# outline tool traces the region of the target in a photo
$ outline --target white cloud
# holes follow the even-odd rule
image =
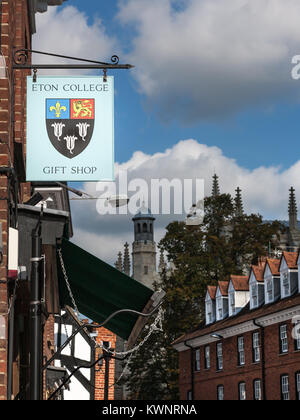
[[[212,183],[212,176],[215,170],[220,177],[220,184],[221,192],[234,194],[237,186],[241,187],[244,203],[244,207],[247,212],[260,213],[267,219],[272,218],[287,219],[289,190],[293,184],[300,200],[300,160],[285,171],[273,166],[257,168],[253,170],[246,169],[238,165],[236,161],[225,156],[220,148],[201,144],[195,140],[191,139],[179,142],[165,152],[147,155],[142,152],[136,152],[129,161],[122,164],[116,164],[117,184],[119,171],[126,169],[128,173],[128,181],[138,178],[145,179],[149,185],[152,178],[166,178],[170,180],[176,178],[183,179],[205,179],[205,194],[210,195]],[[133,232],[132,215],[110,215],[102,216],[97,213],[95,201],[76,202],[73,203],[72,212],[75,231],[74,241],[93,253],[110,263],[114,263],[125,241],[133,242]],[[184,215],[180,216],[172,214],[168,216],[156,216],[155,229],[157,243],[163,235],[165,226],[173,220],[183,219]],[[99,196],[99,185],[104,189],[105,184],[86,183],[84,187],[85,191],[92,195]]]
[[[33,49],[64,55],[100,61],[109,61],[113,52],[118,51],[116,39],[107,35],[105,28],[100,18],[95,18],[93,23],[89,24],[87,15],[81,12],[76,8],[72,6],[62,7],[53,7],[49,8],[47,13],[36,15],[37,27],[37,33],[33,37]],[[39,64],[52,63],[66,63],[73,64],[76,62],[63,59],[54,58],[46,56],[36,55],[34,62]],[[61,70],[55,72],[51,71],[51,74],[70,74],[70,70],[65,71]]]
[[[128,59],[137,66],[134,72],[141,93],[145,95],[149,106],[152,106],[160,117],[166,120],[178,119],[188,123],[213,118],[222,118],[252,106],[268,106],[277,100],[294,99],[299,96],[296,82],[291,79],[292,57],[299,52],[300,24],[299,26],[300,4],[298,0],[186,0],[180,2],[172,0],[125,0],[120,2],[119,18],[122,23],[134,26],[136,32]]]

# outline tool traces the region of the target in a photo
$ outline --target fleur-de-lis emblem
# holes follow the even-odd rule
[[[88,127],[90,127],[90,125],[86,123],[80,123],[75,126],[79,128],[79,134],[83,141],[85,141],[85,137],[87,136]]]
[[[59,102],[58,100],[55,107],[53,106],[50,107],[50,112],[55,111],[56,117],[59,118],[61,114],[62,111],[66,111],[67,110],[65,106],[61,106]]]
[[[61,123],[55,123],[50,126],[54,128],[54,134],[56,138],[57,136],[58,141],[62,140],[59,138],[61,137],[63,132],[63,128],[65,127],[65,124]]]
[[[73,151],[75,147],[75,142],[78,138],[75,136],[68,136],[64,137],[64,139],[66,141],[67,149],[69,150],[70,154],[73,154]]]

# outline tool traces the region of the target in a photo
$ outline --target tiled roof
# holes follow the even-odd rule
[[[210,297],[211,297],[212,300],[215,300],[216,296],[217,287],[215,286],[208,286],[207,289],[208,292]]]
[[[273,276],[278,276],[280,275],[279,271],[280,263],[280,259],[274,259],[268,258],[266,262],[266,266],[265,267],[268,265]]]
[[[286,262],[289,269],[296,269],[297,267],[298,252],[288,252],[284,251],[282,255],[281,259],[281,261],[283,257],[284,258]]]
[[[243,276],[231,275],[230,278],[232,282],[235,291],[249,291],[249,285],[248,276]]]
[[[300,294],[297,294],[291,297],[277,301],[277,302],[266,305],[264,305],[259,308],[254,310],[250,310],[250,306],[249,304],[240,312],[236,316],[225,319],[208,326],[195,330],[182,336],[172,343],[173,345],[178,344],[186,340],[190,340],[196,338],[205,336],[209,334],[220,332],[220,330],[244,323],[248,321],[257,319],[260,317],[265,316],[296,306],[300,305]]]
[[[251,268],[251,269],[253,272],[258,283],[259,282],[264,282],[264,275],[265,263],[264,263],[257,266],[252,265]]]
[[[228,294],[229,282],[223,281],[219,281],[218,284],[218,286],[220,290],[222,296],[228,296]]]

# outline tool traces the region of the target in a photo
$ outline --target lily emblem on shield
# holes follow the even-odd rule
[[[79,155],[88,147],[93,135],[95,120],[95,99],[58,99],[46,99],[46,124],[48,136],[52,144],[59,153],[68,158],[71,159]]]

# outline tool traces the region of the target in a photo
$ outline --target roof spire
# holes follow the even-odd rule
[[[116,269],[122,272],[123,271],[122,266],[122,254],[123,253],[119,252],[118,257],[118,259],[115,264]]]
[[[298,230],[297,217],[297,207],[295,194],[295,190],[292,186],[289,191],[290,191],[289,204],[288,211],[289,209],[289,228],[291,229]]]
[[[242,191],[239,187],[234,191],[236,191],[236,195],[234,199],[234,206],[235,216],[237,217],[241,217],[243,214],[243,204],[241,192]]]
[[[129,244],[126,242],[124,246],[124,252],[123,267],[123,271],[126,275],[130,276],[130,263],[129,248]]]
[[[218,178],[219,178],[215,173],[213,177],[212,195],[214,197],[218,197],[216,196],[220,195],[220,191]]]

